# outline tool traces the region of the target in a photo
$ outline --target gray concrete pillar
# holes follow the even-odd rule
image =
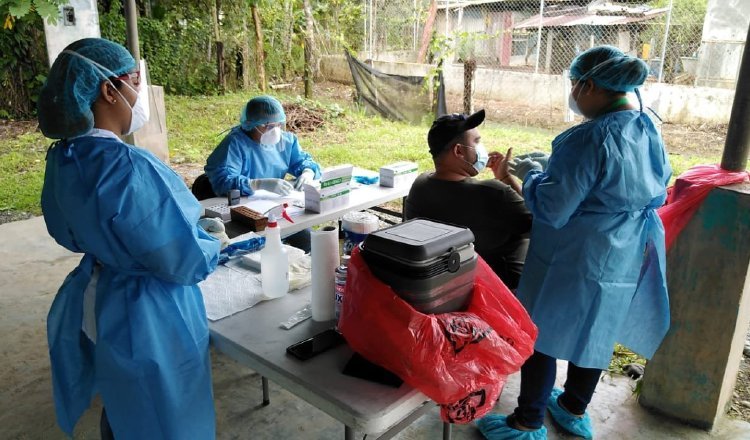
[[[748,281],[748,269],[750,265],[750,183],[715,189],[708,196],[668,253],[667,270],[671,312],[671,328],[660,348],[647,366],[639,401],[643,406],[706,429],[711,429],[724,414],[731,399],[738,372],[744,343],[750,322],[750,287]]]

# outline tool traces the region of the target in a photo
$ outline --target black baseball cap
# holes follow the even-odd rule
[[[470,115],[453,113],[453,114],[441,116],[434,121],[427,135],[427,140],[430,152],[434,157],[440,154],[452,141],[465,132],[478,126],[484,121],[485,115],[484,109],[482,109]]]

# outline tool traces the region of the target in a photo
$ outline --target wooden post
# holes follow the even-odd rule
[[[311,75],[311,80],[318,76],[316,57],[316,50],[314,38],[314,20],[310,0],[303,0],[303,7],[306,20],[305,35],[305,59],[306,65],[309,64]]]
[[[472,100],[473,93],[472,89],[474,76],[474,73],[476,69],[476,60],[472,58],[464,62],[464,107],[464,113],[468,115],[473,113],[473,98]]]
[[[431,37],[437,12],[437,4],[436,0],[432,0],[430,6],[427,19],[425,25],[422,36],[421,43],[417,59],[417,63],[424,63]]]

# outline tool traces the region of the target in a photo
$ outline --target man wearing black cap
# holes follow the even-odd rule
[[[528,246],[528,234],[531,228],[531,215],[524,204],[519,183],[509,173],[510,149],[506,155],[498,153],[487,153],[482,145],[478,126],[484,121],[485,111],[481,110],[469,116],[458,114],[442,116],[434,121],[427,137],[429,147],[435,166],[435,171],[424,173],[418,177],[412,186],[404,207],[406,219],[421,217],[468,227],[475,236],[475,249],[493,269],[509,288],[516,289],[521,274]],[[486,166],[492,169],[495,179],[479,180],[474,178]]]

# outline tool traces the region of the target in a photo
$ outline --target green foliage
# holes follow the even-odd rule
[[[168,93],[191,95],[217,92],[215,60],[206,58],[205,50],[211,39],[211,24],[204,19],[174,15],[166,11],[162,19],[139,17],[138,22],[141,57],[148,61],[150,83],[162,85]],[[126,21],[117,9],[106,12],[101,12],[100,21],[102,36],[122,44],[126,44]]]
[[[37,14],[26,14],[15,20],[12,28],[0,30],[0,51],[3,55],[0,59],[0,117],[7,118],[20,118],[31,117],[35,114],[36,104],[39,89],[44,82],[47,71],[47,57],[42,18]],[[9,13],[8,5],[0,6],[0,16],[4,16]]]
[[[0,0],[0,10],[7,8],[7,12],[3,16],[11,15],[16,19],[25,18],[29,13],[36,12],[42,18],[46,19],[52,23],[56,23],[58,16],[59,6],[68,2],[64,0]]]

